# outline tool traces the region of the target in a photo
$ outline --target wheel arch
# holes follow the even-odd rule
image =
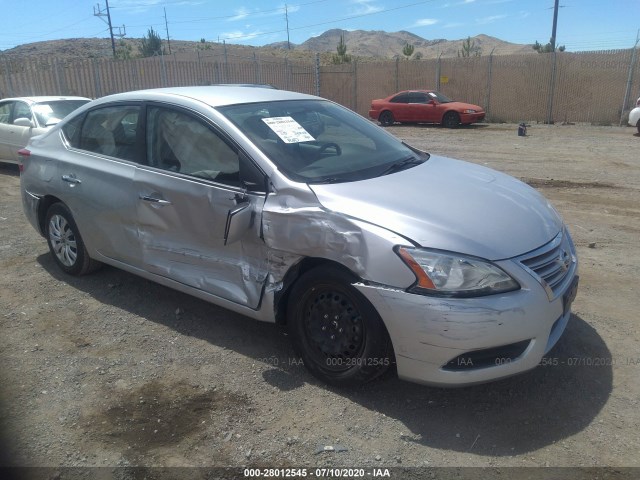
[[[301,276],[308,271],[321,266],[329,266],[343,271],[351,275],[356,279],[361,278],[351,270],[338,262],[326,258],[318,257],[304,257],[303,259],[291,267],[286,273],[282,280],[283,288],[276,293],[274,299],[274,312],[276,324],[283,326],[287,324],[287,317],[286,313],[289,300],[289,295],[294,285]]]
[[[461,118],[460,112],[454,109],[449,109],[444,112],[441,118],[441,121],[445,121],[444,120],[447,115],[453,114],[457,116],[459,118]]]
[[[63,201],[56,197],[52,195],[46,195],[40,199],[38,206],[37,217],[38,224],[40,231],[41,235],[45,236],[45,227],[46,216],[49,209],[52,205],[57,203],[61,203],[66,206]]]

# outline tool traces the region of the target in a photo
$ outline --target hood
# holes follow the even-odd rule
[[[478,165],[432,155],[429,160],[418,166],[386,176],[356,182],[322,185],[309,185],[325,208],[372,223],[395,232],[424,247],[440,249],[496,260],[514,257],[535,249],[552,240],[561,230],[563,223],[556,211],[542,195],[521,181],[502,173]]]
[[[461,111],[461,112],[467,109],[472,109],[478,112],[483,112],[484,110],[483,108],[477,105],[472,104],[463,102],[453,101],[454,102],[449,102],[441,104],[452,110]]]

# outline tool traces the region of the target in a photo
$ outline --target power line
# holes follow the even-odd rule
[[[346,20],[350,20],[385,13],[415,6],[434,2],[436,0],[424,0],[422,1],[382,10],[349,16],[323,22],[301,26],[299,27],[290,28],[290,30],[301,30],[314,27],[342,22]],[[245,36],[229,37],[225,40],[249,38],[256,38],[254,37],[269,35],[282,32],[284,30],[274,30],[276,31],[264,32],[257,34],[253,34]]]
[[[22,37],[31,39],[32,38],[36,39],[45,37],[53,33],[61,31],[66,30],[70,27],[83,23],[92,16],[87,16],[80,20],[69,25],[38,35],[31,35],[11,34],[11,37],[22,36]],[[5,33],[7,32],[2,32]]]

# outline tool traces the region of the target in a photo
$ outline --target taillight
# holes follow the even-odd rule
[[[28,158],[31,154],[30,150],[29,150],[25,148],[18,150],[18,155],[20,156],[19,169],[20,172],[23,172],[24,168],[24,161],[28,159]]]

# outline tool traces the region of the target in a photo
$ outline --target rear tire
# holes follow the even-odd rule
[[[640,121],[639,119],[636,126],[637,128],[638,134],[640,134]]]
[[[347,272],[333,267],[321,266],[304,273],[293,287],[289,297],[287,309],[287,321],[294,348],[303,360],[306,368],[315,376],[324,382],[338,386],[358,385],[369,381],[384,373],[391,363],[392,348],[385,326],[377,312],[368,300],[351,285],[358,278]]]
[[[442,125],[446,127],[447,128],[457,128],[460,124],[460,117],[457,112],[450,111],[445,114],[442,121]]]
[[[70,211],[63,203],[55,203],[48,209],[45,220],[45,235],[51,253],[57,265],[66,273],[73,275],[83,275],[95,270],[100,267],[100,263],[90,258],[76,224]]]
[[[393,115],[391,111],[384,111],[379,115],[379,120],[382,126],[390,126],[394,124],[395,120]]]

